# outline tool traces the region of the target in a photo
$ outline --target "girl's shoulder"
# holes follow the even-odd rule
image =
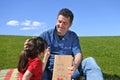
[[[41,60],[37,57],[38,58],[28,58],[29,61],[27,62],[30,64],[38,63],[39,61],[41,64]]]

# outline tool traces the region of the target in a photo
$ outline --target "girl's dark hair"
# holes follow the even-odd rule
[[[67,9],[68,8],[64,8],[60,10],[58,14],[58,16],[61,15],[67,17],[67,18],[70,17],[70,22],[72,23],[74,16],[71,10]]]
[[[26,45],[25,51],[24,49],[20,54],[18,64],[17,68],[18,66],[18,71],[22,73],[24,73],[26,71],[27,67],[28,66],[26,66],[28,62],[28,58],[34,58],[38,56],[38,54],[42,53],[40,52],[44,52],[44,51],[47,47],[47,42],[40,37],[36,37],[36,38],[29,39],[28,43]]]

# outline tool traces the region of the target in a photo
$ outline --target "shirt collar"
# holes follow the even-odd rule
[[[59,40],[67,40],[68,31],[64,36],[60,37],[59,37],[57,33],[56,26],[55,27],[54,32],[56,36]]]

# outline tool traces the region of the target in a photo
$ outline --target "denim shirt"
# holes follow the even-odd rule
[[[50,55],[46,68],[48,68],[51,72],[53,70],[54,60],[54,55],[70,55],[74,56],[78,53],[81,53],[81,50],[78,37],[75,33],[69,30],[65,35],[66,36],[60,37],[58,36],[56,30],[57,29],[51,29],[49,30],[44,32],[39,36],[41,37],[47,41],[48,45],[49,48],[50,46],[50,51],[51,51]]]

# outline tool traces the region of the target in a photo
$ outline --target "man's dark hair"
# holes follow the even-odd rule
[[[70,22],[72,23],[74,16],[71,10],[67,9],[68,8],[64,8],[60,10],[58,14],[58,16],[61,15],[67,17],[67,18],[70,17]]]

